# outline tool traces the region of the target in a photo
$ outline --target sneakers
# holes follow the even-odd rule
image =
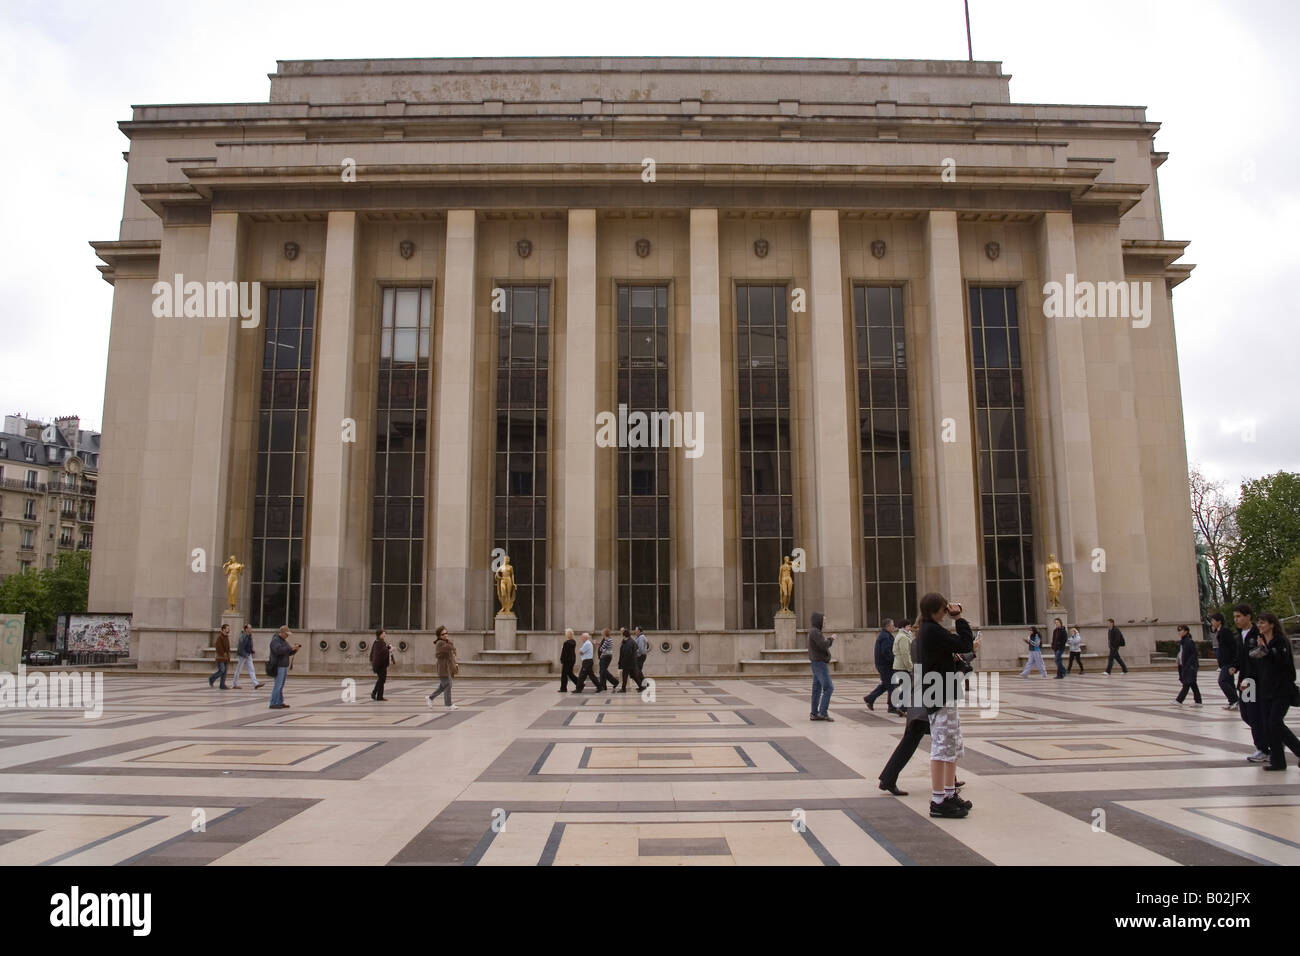
[[[1173,700],[1173,704],[1178,705],[1182,705],[1183,701],[1176,698]]]
[[[452,704],[446,707],[445,709],[451,711],[459,710],[458,705]]]
[[[1256,763],[1263,763],[1269,759],[1268,754],[1258,750],[1250,756],[1246,758],[1249,762]]]
[[[1223,709],[1231,711],[1237,708],[1238,704],[1237,702],[1233,702],[1226,705],[1224,705]]]
[[[874,711],[874,701],[868,696],[864,696],[864,701],[868,709],[869,710]]]
[[[947,797],[940,803],[930,802],[929,815],[933,818],[949,818],[958,819],[966,817],[970,810],[954,797]]]

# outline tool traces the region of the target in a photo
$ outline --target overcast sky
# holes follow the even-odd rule
[[[95,3],[5,0],[0,36],[0,100],[6,107],[5,191],[1,205],[0,411],[42,418],[79,413],[85,427],[100,428],[112,295],[86,242],[118,238],[128,142],[116,127],[135,104],[267,101],[276,59],[438,56],[613,55],[729,55],[965,59],[966,45],[962,0],[914,0],[898,3],[751,0],[747,3],[653,0],[643,2],[390,4],[320,1],[307,5],[231,1]],[[1295,120],[1300,79],[1293,43],[1300,34],[1300,5],[1288,2],[1212,3],[1093,0],[1087,5],[971,0],[975,58],[1002,61],[1014,102],[1142,105],[1161,127],[1155,147],[1171,154],[1159,173],[1166,238],[1193,242],[1184,258],[1198,268],[1173,294],[1190,460],[1230,485],[1283,468],[1300,471],[1299,383],[1300,329],[1285,283],[1299,276],[1296,234],[1300,213]]]

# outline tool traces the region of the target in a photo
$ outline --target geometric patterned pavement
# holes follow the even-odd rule
[[[258,691],[208,689],[205,676],[105,675],[103,716],[87,720],[80,712],[0,710],[0,865],[70,864],[635,865],[1300,865],[1300,768],[1272,775],[1244,761],[1252,749],[1246,727],[1207,680],[1206,706],[1170,704],[1178,685],[1172,672],[1053,679],[1001,677],[998,715],[990,719],[963,711],[966,755],[960,766],[974,810],[964,821],[928,817],[928,737],[901,777],[904,799],[879,792],[876,778],[904,728],[898,718],[866,710],[860,699],[875,681],[836,677],[831,723],[808,722],[810,678],[658,680],[653,703],[635,694],[558,694],[558,680],[461,680],[454,689],[458,711],[426,708],[430,680],[390,680],[385,704],[368,700],[370,681],[357,680],[355,702],[344,702],[339,679],[290,677],[286,710],[268,710],[269,681]]]

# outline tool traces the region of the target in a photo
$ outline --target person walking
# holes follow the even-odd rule
[[[460,709],[452,702],[451,695],[453,678],[458,672],[458,664],[455,645],[448,639],[446,626],[438,626],[435,633],[435,656],[439,680],[439,684],[427,698],[427,706],[432,710],[434,700],[440,692],[444,695],[444,709],[453,711]]]
[[[268,669],[273,669],[275,674],[270,700],[269,709],[286,709],[290,706],[283,699],[285,685],[293,656],[300,650],[302,644],[290,644],[291,633],[288,627],[282,625],[270,642]]]
[[[874,654],[874,663],[881,680],[878,686],[869,694],[863,698],[869,710],[874,710],[874,702],[883,693],[888,694],[892,678],[893,666],[893,644],[897,629],[892,618],[886,618],[875,643]],[[889,714],[898,712],[889,698],[887,698]]]
[[[1203,703],[1197,680],[1199,666],[1198,651],[1187,625],[1179,624],[1178,629],[1179,640],[1178,663],[1178,673],[1182,687],[1173,702],[1182,705],[1190,688],[1194,696],[1195,703],[1199,706]]]
[[[644,668],[648,655],[648,639],[641,626],[636,626],[634,638],[638,649],[637,654],[637,671],[643,683],[645,679]]]
[[[1030,635],[1024,641],[1030,649],[1027,663],[1019,676],[1023,678],[1027,677],[1032,669],[1037,668],[1045,679],[1047,675],[1045,665],[1041,653],[1042,638],[1036,626],[1032,626]]]
[[[1239,701],[1234,678],[1231,669],[1235,662],[1238,638],[1235,632],[1227,626],[1224,614],[1215,612],[1210,619],[1215,631],[1215,656],[1218,669],[1218,685],[1228,701],[1223,709],[1232,710],[1238,706]]]
[[[936,707],[926,700],[931,739],[931,792],[930,817],[959,819],[967,816],[973,805],[957,795],[956,766],[964,752],[957,698],[955,654],[978,652],[982,641],[973,635],[969,624],[962,616],[962,606],[958,603],[950,603],[941,593],[929,592],[920,600],[923,622],[919,639],[923,688],[937,683],[939,690],[939,701]],[[945,616],[954,618],[955,633],[947,630],[942,623]]]
[[[1247,760],[1254,763],[1265,763],[1270,757],[1270,748],[1258,696],[1258,657],[1251,654],[1261,642],[1259,629],[1255,626],[1253,610],[1249,604],[1241,603],[1233,608],[1234,623],[1241,633],[1236,646],[1237,654],[1231,672],[1236,680],[1240,703],[1239,712],[1244,722],[1248,725],[1256,750]]]
[[[576,660],[576,643],[573,630],[569,627],[565,632],[565,640],[562,645],[560,657],[561,677],[560,693],[567,693],[569,681],[577,686],[577,678],[573,671]]]
[[[1123,673],[1127,675],[1127,667],[1120,654],[1120,648],[1125,646],[1126,642],[1121,630],[1117,627],[1113,618],[1108,620],[1108,654],[1107,663],[1104,674],[1110,676],[1114,663],[1119,663]]]
[[[226,675],[230,657],[229,624],[221,624],[215,643],[215,652],[216,670],[209,678],[210,689],[219,678],[220,681],[220,689],[228,689],[226,683]]]
[[[628,677],[633,677],[638,691],[644,691],[643,679],[638,662],[638,648],[635,640],[630,634],[626,628],[622,628],[622,640],[619,650],[619,666],[622,678],[622,685],[618,692],[626,692]]]
[[[1068,640],[1067,632],[1063,624],[1062,619],[1058,617],[1054,619],[1055,626],[1053,631],[1051,645],[1054,655],[1056,670],[1056,679],[1062,679],[1066,677],[1066,672],[1063,662],[1063,656]]]
[[[608,628],[602,630],[602,636],[597,654],[599,661],[599,670],[596,685],[597,692],[604,693],[607,685],[612,688],[616,687],[618,683],[617,679],[611,674],[609,669],[613,659],[614,647],[614,641]]]
[[[1073,665],[1077,662],[1079,666],[1081,677],[1084,673],[1084,670],[1081,657],[1082,645],[1082,639],[1077,627],[1071,627],[1069,637],[1067,641],[1067,645],[1069,652],[1069,660],[1067,668],[1067,673],[1072,672]]]
[[[579,649],[579,655],[581,663],[578,678],[572,693],[582,693],[588,679],[595,683],[597,679],[593,667],[594,649],[589,632],[582,632],[582,642]]]
[[[253,664],[254,649],[251,625],[245,624],[237,644],[237,661],[232,686],[233,690],[239,688],[239,675],[246,665],[254,689],[258,689],[263,684],[257,680]]]
[[[891,675],[890,704],[893,711],[908,719],[908,705],[910,686],[912,680],[913,662],[911,650],[913,635],[907,626],[898,627],[894,637],[893,652],[893,671]],[[907,675],[903,679],[898,675]]]
[[[387,672],[393,660],[393,650],[392,645],[386,641],[386,633],[382,628],[375,631],[375,640],[371,649],[370,662],[377,679],[371,694],[371,699],[377,702],[383,702],[387,700],[384,696]]]
[[[834,687],[830,675],[831,647],[837,635],[827,637],[823,634],[824,616],[821,612],[813,612],[811,616],[811,627],[808,634],[809,656],[813,676],[812,691],[812,708],[809,720],[820,721],[835,721],[827,712]]]
[[[1286,712],[1300,700],[1300,692],[1297,688],[1293,650],[1280,622],[1274,614],[1267,612],[1259,614],[1258,625],[1261,639],[1256,651],[1259,697],[1268,744],[1269,763],[1261,769],[1272,771],[1286,771],[1285,750],[1289,748],[1300,760],[1300,739],[1286,726]]]

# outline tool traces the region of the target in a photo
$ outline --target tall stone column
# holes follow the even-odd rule
[[[1099,545],[1086,361],[1081,321],[1078,317],[1045,317],[1047,395],[1050,421],[1052,476],[1051,512],[1054,523],[1049,548],[1054,547],[1064,575],[1063,601],[1072,620],[1096,624],[1102,621],[1101,576],[1092,570],[1092,550]],[[1038,240],[1040,261],[1045,281],[1067,282],[1066,277],[1077,273],[1072,214],[1065,212],[1047,212],[1040,225]],[[1031,303],[1039,304],[1039,296],[1031,296]],[[1045,590],[1040,604],[1047,604]]]
[[[471,556],[472,502],[472,466],[475,443],[473,427],[475,350],[475,323],[476,218],[474,210],[448,210],[441,343],[437,353],[434,383],[438,443],[434,463],[436,475],[433,504],[435,520],[433,619],[454,631],[463,631],[467,627],[469,578],[474,563]],[[479,566],[486,566],[489,555],[482,555]]]
[[[200,519],[195,525],[204,536],[198,541],[190,538],[194,493],[191,477],[196,441],[210,441],[212,437],[199,434],[195,421],[205,397],[194,390],[196,378],[200,376],[199,353],[211,333],[213,347],[219,354],[229,330],[224,320],[184,317],[180,306],[175,317],[150,317],[148,390],[140,409],[146,418],[142,456],[149,466],[140,470],[138,539],[132,608],[134,624],[162,628],[179,628],[188,620],[210,629],[217,623],[211,613],[212,580],[220,543]],[[164,225],[157,280],[168,285],[203,281],[207,277],[210,231],[231,235],[231,223],[218,214],[209,225]],[[141,631],[141,659],[159,661],[170,668],[176,659],[175,641],[161,636],[155,645],[147,632]],[[206,572],[194,572],[193,550],[205,548]],[[214,353],[208,375],[217,375],[222,359]],[[201,507],[213,509],[210,500]]]
[[[583,627],[596,625],[596,451],[597,379],[592,372],[597,366],[596,341],[596,215],[592,209],[573,209],[568,212],[566,319],[564,342],[564,476],[561,512],[553,517],[559,539],[559,562],[563,620]]]
[[[356,443],[343,441],[342,420],[351,416],[357,301],[356,278],[359,240],[358,217],[354,211],[332,211],[328,217],[323,280],[319,312],[317,357],[313,375],[315,382],[315,423],[312,438],[310,501],[311,517],[305,557],[305,627],[326,630],[360,627],[360,621],[347,620],[341,612],[345,562],[345,544],[350,470],[359,451]]]
[[[256,303],[259,325],[242,330],[239,312],[240,297],[237,291],[225,297],[225,314],[189,321],[200,342],[194,391],[192,463],[189,472],[188,538],[192,548],[203,548],[207,554],[208,574],[186,573],[182,624],[188,627],[212,627],[226,608],[225,574],[220,570],[225,558],[225,523],[229,493],[238,334],[262,335],[261,302]],[[236,284],[240,279],[243,232],[238,213],[216,212],[212,213],[208,241],[206,281]],[[243,564],[249,564],[250,554],[236,555]],[[248,593],[241,579],[241,596]]]
[[[690,321],[689,366],[686,379],[687,403],[684,414],[697,413],[702,424],[701,444],[702,452],[698,458],[680,457],[689,499],[689,523],[688,566],[683,573],[694,618],[681,624],[700,630],[722,630],[726,625],[726,600],[723,462],[723,404],[720,313],[719,225],[717,209],[692,209],[690,215]]]
[[[969,386],[969,361],[956,212],[936,209],[929,214],[925,235],[927,271],[929,356],[925,366],[930,394],[930,408],[935,420],[924,424],[922,434],[930,435],[936,499],[928,504],[931,528],[928,541],[934,552],[927,563],[937,570],[937,581],[919,581],[921,591],[936,589],[964,605],[969,619],[983,622],[985,593],[979,558],[981,546],[977,516],[979,498],[975,470],[972,397]],[[951,418],[954,428],[945,430],[943,422]],[[944,442],[945,432],[956,440]]]
[[[853,562],[851,481],[851,424],[848,417],[843,289],[841,279],[839,216],[838,210],[812,210],[809,221],[810,301],[813,432],[816,466],[813,482],[817,528],[817,554],[810,555],[810,582],[829,623],[845,626],[858,624],[854,598],[855,587]]]

